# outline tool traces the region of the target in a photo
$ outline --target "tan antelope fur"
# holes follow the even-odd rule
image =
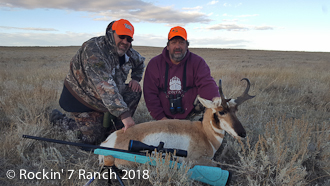
[[[201,165],[214,166],[211,160],[216,152],[219,148],[225,135],[225,131],[236,138],[246,138],[246,131],[236,116],[237,108],[243,102],[254,97],[247,94],[251,85],[248,79],[244,78],[247,82],[247,86],[243,94],[236,99],[225,99],[221,86],[221,79],[219,82],[219,92],[221,97],[214,98],[213,101],[208,100],[198,97],[199,101],[206,107],[202,122],[200,121],[178,120],[174,119],[154,121],[147,122],[135,125],[127,129],[125,133],[121,129],[109,135],[105,141],[101,143],[101,146],[120,149],[128,150],[129,142],[131,140],[137,140],[149,145],[158,146],[160,141],[165,143],[164,148],[172,148],[186,150],[188,154],[187,158],[180,158],[180,161],[192,161],[193,165]],[[115,165],[120,165],[130,163],[125,160],[115,159]],[[99,155],[100,163],[103,163],[104,159],[103,155]]]

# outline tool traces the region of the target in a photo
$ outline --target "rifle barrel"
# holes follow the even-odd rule
[[[49,142],[63,144],[67,145],[74,146],[82,147],[92,149],[102,149],[115,151],[128,153],[133,154],[142,155],[146,155],[143,153],[133,152],[125,150],[112,148],[99,146],[97,145],[93,145],[80,143],[64,141],[60,140],[53,139],[40,137],[27,135],[24,135],[21,137],[26,138],[37,140]]]

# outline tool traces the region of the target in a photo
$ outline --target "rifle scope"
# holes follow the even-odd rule
[[[178,149],[175,149],[163,148],[164,146],[164,142],[160,142],[158,146],[156,146],[148,145],[139,141],[131,140],[130,140],[128,149],[130,150],[128,151],[135,152],[147,151],[150,153],[156,149],[158,153],[159,152],[166,153],[170,153],[174,154],[174,150],[176,152],[175,155],[178,156],[183,157],[187,157],[187,151]]]

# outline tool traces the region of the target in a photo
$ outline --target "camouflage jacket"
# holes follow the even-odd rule
[[[89,107],[97,111],[104,112],[108,111],[113,115],[117,117],[129,110],[121,95],[121,94],[125,87],[125,82],[130,70],[132,70],[131,74],[131,78],[140,82],[144,71],[144,62],[145,58],[132,48],[129,49],[125,55],[125,62],[121,67],[119,61],[119,57],[117,52],[113,35],[114,31],[111,29],[112,21],[109,25],[105,36],[95,37],[85,42],[72,59],[70,63],[70,70],[65,80],[65,85],[75,97],[79,96],[79,100],[88,104]]]

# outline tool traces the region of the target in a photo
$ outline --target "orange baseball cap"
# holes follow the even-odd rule
[[[169,33],[168,36],[168,40],[169,40],[176,36],[180,36],[181,37],[185,40],[187,40],[187,34],[186,30],[182,27],[178,26],[171,28]]]
[[[134,27],[133,26],[129,21],[124,19],[120,19],[120,20],[115,21],[112,26],[112,30],[117,31],[115,32],[119,35],[125,35],[129,36],[133,38],[134,31]]]

